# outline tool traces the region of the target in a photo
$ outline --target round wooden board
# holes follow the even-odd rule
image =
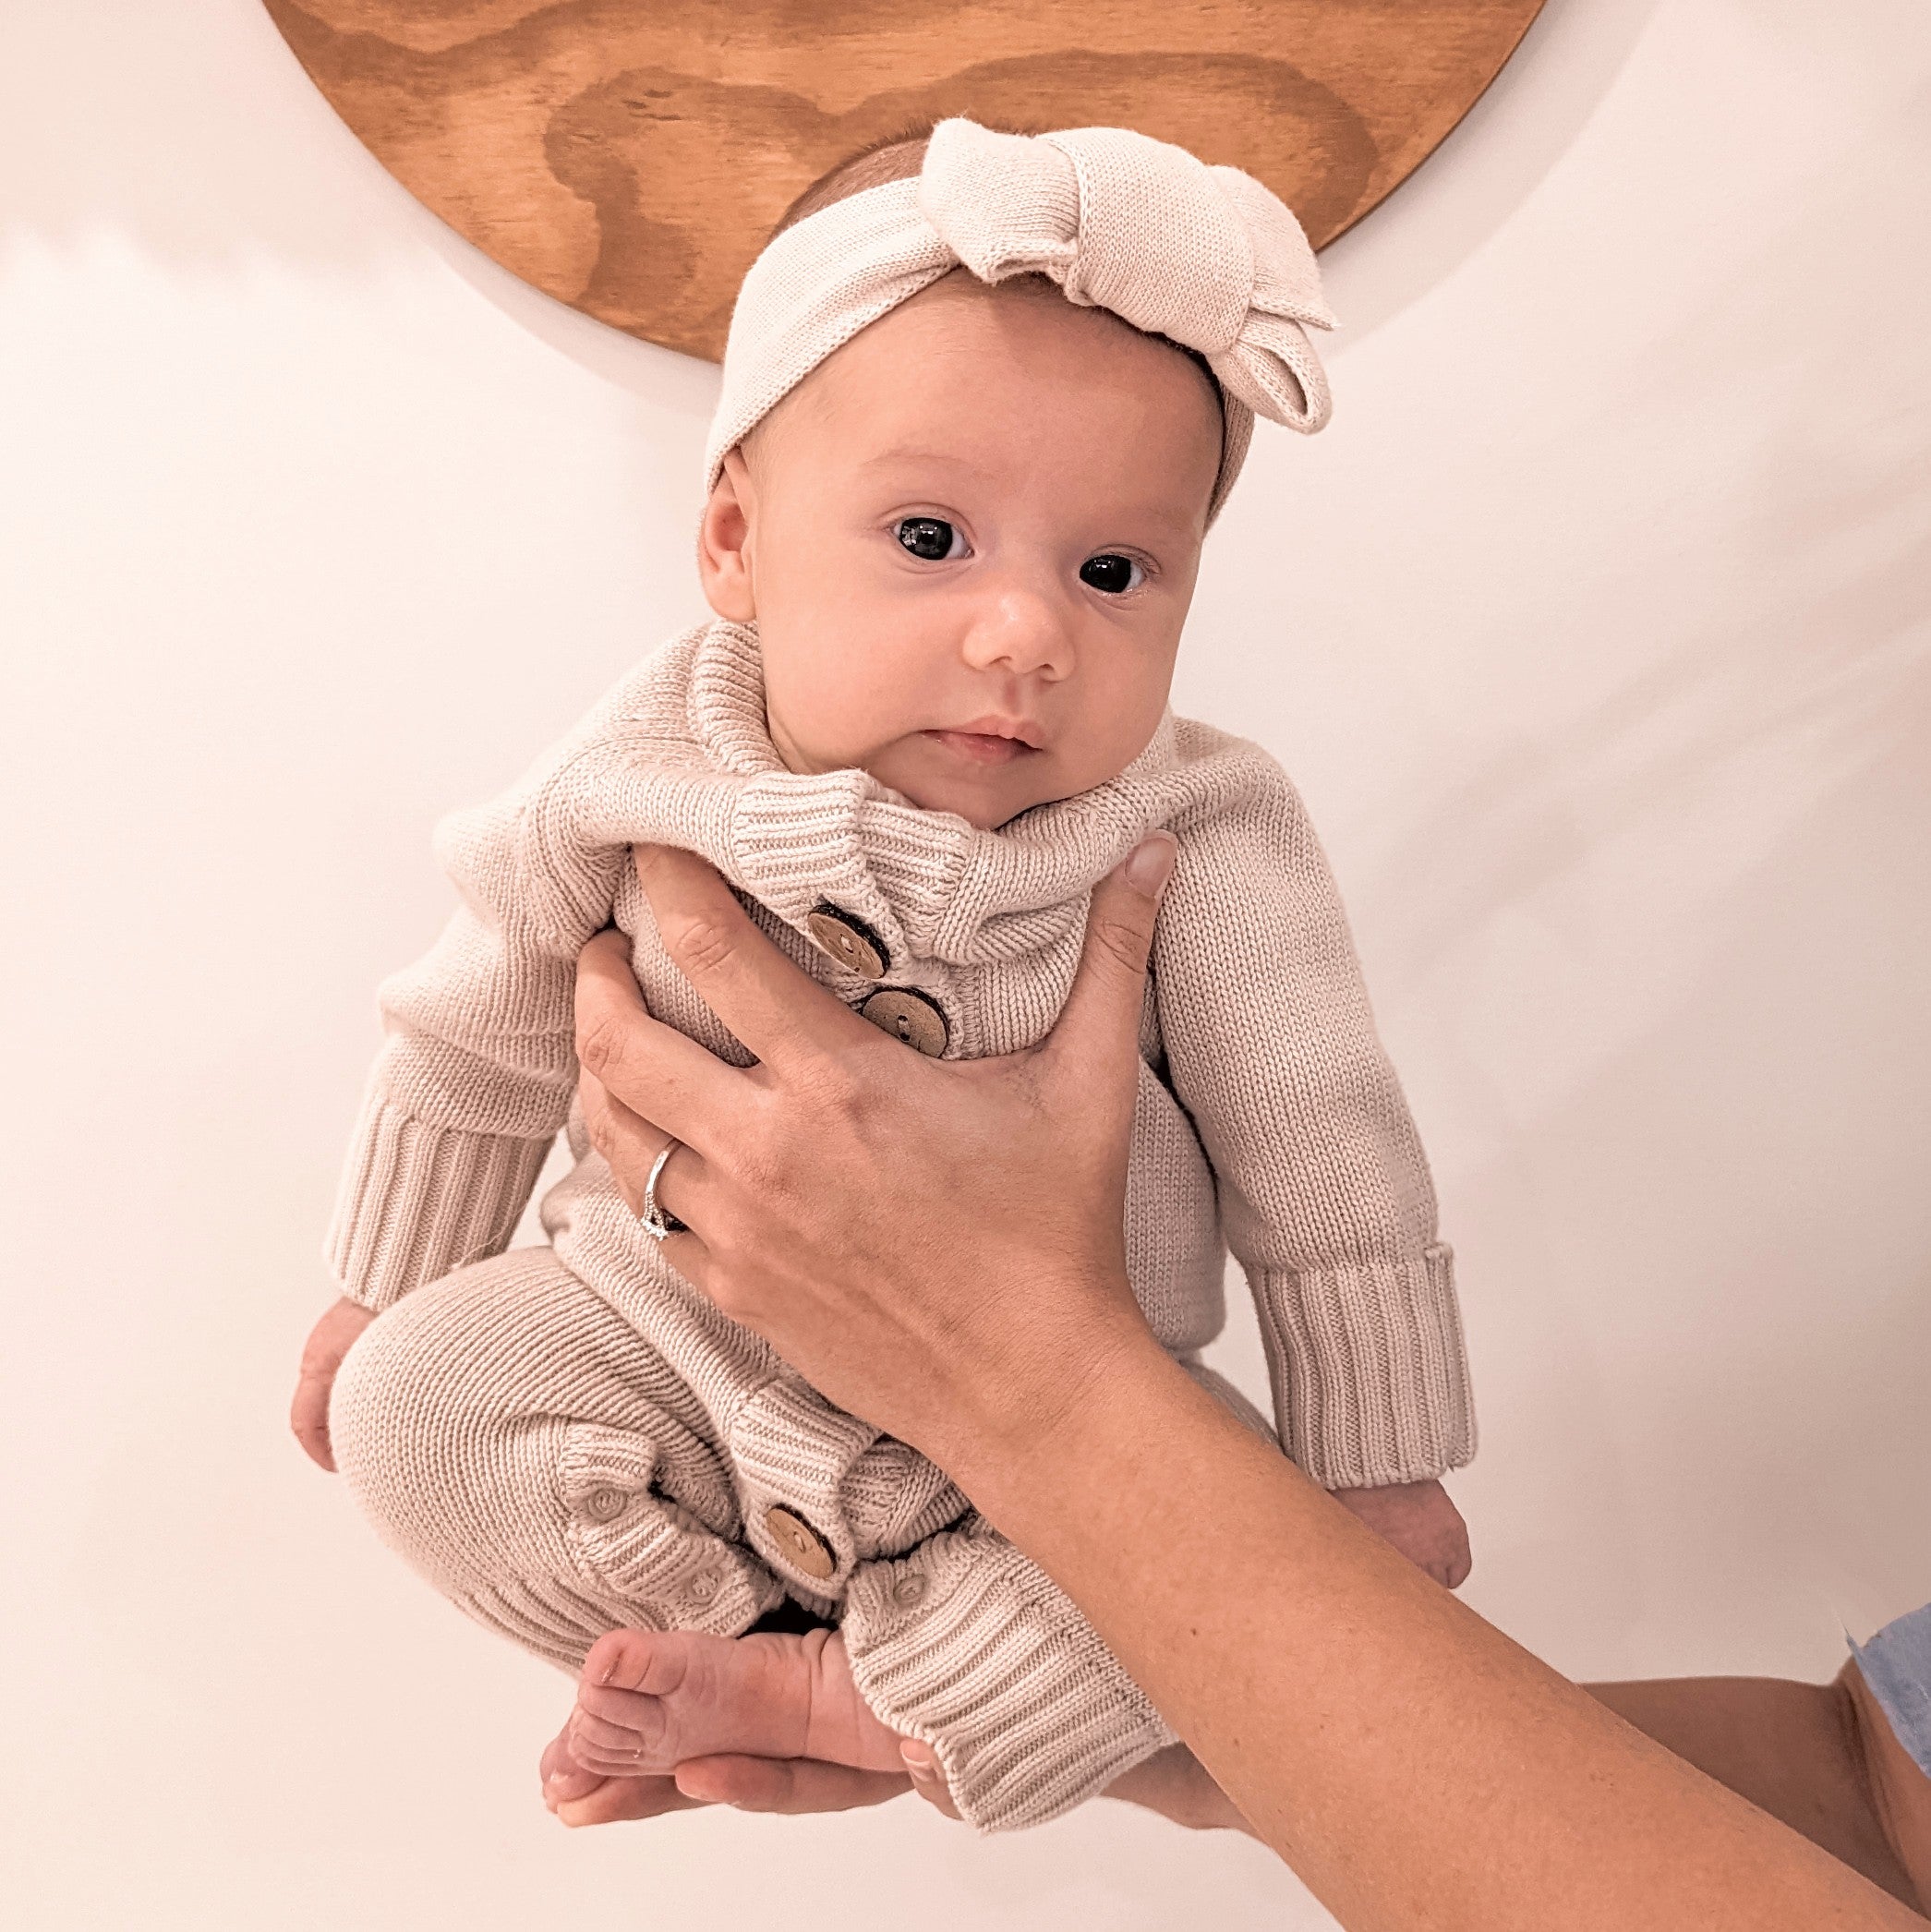
[[[372,151],[422,201],[491,257],[537,287],[633,334],[701,356],[718,356],[739,281],[785,208],[810,181],[855,149],[923,121],[960,112],[1009,129],[1127,124],[1257,175],[1294,207],[1317,248],[1362,218],[1428,156],[1491,81],[1540,8],[1539,0],[265,0],[269,12],[320,89]]]

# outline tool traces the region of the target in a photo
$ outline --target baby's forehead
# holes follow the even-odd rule
[[[1106,309],[1071,303],[1049,280],[1031,273],[991,285],[958,270],[905,300],[826,358],[777,405],[766,421],[811,417],[822,429],[863,429],[986,413],[1004,405],[1078,417],[1090,407],[1116,422],[1170,418],[1178,434],[1208,434],[1217,449],[1222,427],[1221,392],[1198,358],[1176,344],[1140,332]]]

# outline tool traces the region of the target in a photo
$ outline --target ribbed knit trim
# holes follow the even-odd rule
[[[1263,1274],[1257,1287],[1272,1383],[1288,1454],[1311,1476],[1327,1488],[1372,1487],[1435,1478],[1473,1459],[1476,1428],[1450,1249],[1439,1244],[1413,1260]]]
[[[938,1531],[957,1522],[968,1512],[967,1501],[944,1472],[905,1443],[882,1435],[853,1462],[841,1487],[843,1514],[851,1525],[859,1559],[902,1553]]]
[[[324,1253],[345,1295],[371,1310],[382,1310],[414,1288],[468,1263],[500,1253],[507,1246],[550,1146],[549,1137],[532,1140],[430,1127],[374,1095],[357,1126]]]
[[[860,771],[840,771],[806,778],[772,777],[751,781],[739,797],[731,826],[732,869],[744,888],[782,918],[800,925],[815,906],[826,901],[859,915],[883,936],[896,963],[916,949],[916,934],[956,892],[964,857],[962,841],[947,837],[947,820],[880,802],[876,782]],[[891,840],[896,822],[914,820],[922,836]],[[960,833],[971,834],[963,821],[956,821]]]
[[[865,1565],[851,1580],[841,1626],[856,1684],[875,1714],[894,1730],[932,1745],[961,1815],[983,1832],[1046,1823],[1097,1793],[1129,1769],[1174,1741],[1172,1733],[1069,1600],[1024,1556],[987,1530],[976,1529],[937,1535],[903,1562]]]
[[[622,1597],[640,1624],[735,1636],[781,1599],[782,1592],[761,1564],[740,1546],[720,1540],[667,1497],[650,1492],[657,1471],[657,1444],[637,1431],[580,1422],[569,1428],[559,1460],[558,1487],[570,1513],[567,1531],[573,1555],[591,1586]]]
[[[852,1530],[845,1515],[841,1492],[848,1471],[878,1438],[877,1430],[835,1407],[807,1387],[780,1377],[763,1384],[733,1412],[729,1424],[728,1445],[744,1513],[746,1540],[777,1573],[818,1598],[835,1600],[841,1595],[859,1557]],[[766,1527],[766,1513],[775,1503],[801,1516],[832,1552],[836,1565],[832,1576],[817,1579],[801,1572]]]
[[[768,735],[761,652],[755,627],[719,620],[701,628],[695,646],[688,683],[688,716],[696,741],[721,769],[745,778],[787,770]]]

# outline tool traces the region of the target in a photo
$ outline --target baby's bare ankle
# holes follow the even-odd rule
[[[903,1770],[899,1736],[873,1712],[856,1685],[842,1635],[833,1632],[815,1632],[805,1638],[811,1716],[808,1746],[805,1755],[856,1769],[897,1772]]]

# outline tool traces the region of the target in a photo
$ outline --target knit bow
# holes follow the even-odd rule
[[[1208,165],[1179,147],[1120,127],[1092,127],[1030,137],[994,132],[964,118],[939,123],[929,141],[919,187],[918,209],[964,266],[987,284],[1031,272],[1051,277],[1074,303],[1107,308],[1141,331],[1158,333],[1202,354],[1224,388],[1257,414],[1307,433],[1323,427],[1332,407],[1325,376],[1303,327],[1333,328],[1312,251],[1292,212],[1266,187],[1237,168]]]

